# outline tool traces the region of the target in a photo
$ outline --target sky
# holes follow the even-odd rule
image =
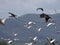
[[[17,15],[18,16],[22,16],[22,15],[31,13],[36,14],[34,13],[39,14],[43,12],[41,11],[36,11],[37,8],[43,8],[45,13],[54,13],[54,10],[57,10],[55,11],[60,12],[60,0],[0,0],[0,18],[7,18],[9,16],[8,12],[11,12]]]

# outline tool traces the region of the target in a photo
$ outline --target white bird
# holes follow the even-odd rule
[[[28,22],[29,25],[33,23],[32,22]]]
[[[28,25],[33,24],[37,24],[34,22],[30,22],[32,21],[28,22]]]
[[[31,45],[32,45],[32,42],[28,43],[26,43],[24,44]]]
[[[50,39],[48,36],[47,39],[49,43],[50,44],[55,45],[54,41],[55,43],[55,39],[50,38],[52,39]]]
[[[20,39],[14,39],[14,41],[18,41]]]
[[[15,36],[19,35],[17,34],[17,33],[13,35]]]
[[[17,33],[13,32],[13,35],[15,36],[19,35]]]
[[[48,23],[47,26],[48,27],[51,25],[55,25],[55,23]]]
[[[3,24],[4,26],[6,19],[0,19],[0,24]]]
[[[42,28],[39,28],[38,31],[40,32]]]
[[[11,40],[10,40],[6,43],[11,44],[14,42]]]
[[[52,41],[49,42],[52,43],[56,40],[54,38]]]
[[[30,42],[33,42],[35,44],[38,40],[36,35],[34,38],[30,37],[31,38]]]
[[[34,42],[37,38],[37,36],[33,38],[33,40]]]
[[[24,27],[25,27],[29,29],[34,25],[37,23],[29,21],[28,23],[25,23]]]
[[[27,28],[29,29],[33,26],[29,26]]]

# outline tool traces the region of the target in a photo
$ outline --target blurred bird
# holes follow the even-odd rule
[[[29,29],[34,25],[37,23],[33,22],[30,21],[26,23],[25,22],[24,27],[25,27]]]
[[[55,43],[55,39],[50,38],[52,39],[50,39],[48,36],[47,39],[50,44],[51,45],[55,45],[54,41]]]
[[[35,45],[38,40],[36,35],[34,38],[30,37],[31,38],[30,42],[33,42]]]
[[[40,32],[42,28],[39,28],[38,31]]]
[[[45,11],[42,9],[44,8],[38,8],[36,9],[37,11],[40,10]]]
[[[11,40],[10,40],[6,43],[11,44],[14,42]]]
[[[13,35],[15,36],[19,35],[17,33],[13,32]]]
[[[42,13],[41,15],[40,13],[40,18],[45,18],[45,20],[47,23],[49,19],[52,19],[50,16],[44,13]]]
[[[26,43],[24,44],[31,45],[32,45],[32,42],[28,43]]]
[[[17,38],[12,40],[17,41],[20,39]]]
[[[16,15],[10,12],[7,12],[12,15],[8,17],[12,17],[16,18]]]
[[[40,32],[42,28],[40,27],[35,29],[38,30],[36,31]]]
[[[51,25],[55,26],[56,29],[56,23],[51,22],[53,23],[48,23],[47,26],[48,27]]]
[[[0,19],[0,24],[4,25],[6,20],[7,19]]]

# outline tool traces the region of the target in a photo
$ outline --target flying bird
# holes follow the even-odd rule
[[[33,42],[35,45],[38,40],[36,35],[34,38],[30,37],[31,38],[30,42]]]
[[[44,11],[43,8],[38,8],[35,10],[40,10]]]
[[[48,36],[47,38],[48,42],[53,45],[55,45],[55,39],[50,38],[52,39],[50,39]]]
[[[17,33],[13,32],[13,35],[15,36],[19,35]]]
[[[29,29],[34,25],[37,23],[33,22],[30,21],[26,23],[25,22],[24,27],[25,27]]]
[[[39,33],[42,29],[43,28],[38,28],[37,30]]]
[[[47,26],[48,27],[52,25],[53,27],[54,25],[56,29],[56,23],[50,22],[52,23],[48,23]]]
[[[7,19],[0,19],[0,24],[4,25],[6,20]]]
[[[24,44],[31,45],[32,45],[32,42],[28,43],[26,43]]]
[[[40,13],[40,18],[45,18],[45,20],[47,23],[49,19],[52,19],[50,16],[44,13],[42,13],[41,15]]]
[[[16,15],[10,12],[7,12],[12,15],[8,17],[12,17],[16,18]]]
[[[14,42],[11,40],[10,40],[6,43],[11,44]]]

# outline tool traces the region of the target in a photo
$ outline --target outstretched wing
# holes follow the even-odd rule
[[[35,10],[40,10],[44,11],[43,8],[38,8]]]
[[[10,12],[7,13],[11,14],[11,17],[16,17],[16,15]]]

